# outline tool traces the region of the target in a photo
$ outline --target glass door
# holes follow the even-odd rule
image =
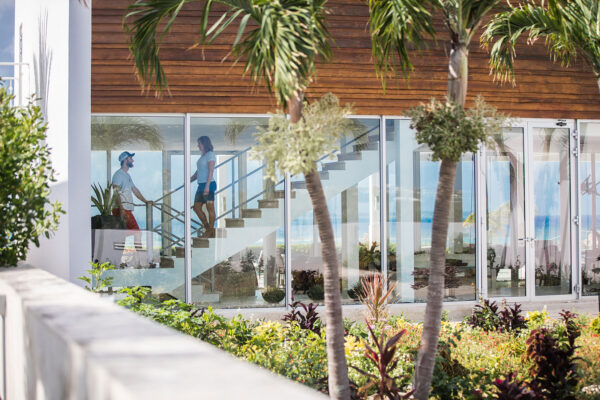
[[[575,203],[571,175],[573,160],[571,156],[574,145],[572,141],[573,124],[563,121],[527,123],[527,172],[529,179],[527,186],[529,217],[526,226],[527,236],[523,239],[527,244],[527,265],[529,293],[533,296],[567,295],[573,297],[573,260],[572,237],[574,232],[571,205]]]
[[[530,299],[536,296],[574,296],[573,285],[574,255],[572,235],[577,231],[573,226],[571,206],[575,201],[571,175],[574,170],[572,124],[564,121],[545,121],[541,120],[506,129],[492,140],[482,153],[481,167],[485,170],[485,183],[483,187],[485,218],[481,240],[483,253],[481,259],[487,261],[483,292],[489,297]]]

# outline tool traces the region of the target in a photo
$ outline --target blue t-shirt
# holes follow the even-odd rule
[[[207,183],[209,171],[208,164],[211,161],[215,162],[216,167],[216,157],[213,151],[209,151],[200,157],[197,162],[197,183]],[[214,171],[213,169],[213,174],[211,182],[215,181]]]

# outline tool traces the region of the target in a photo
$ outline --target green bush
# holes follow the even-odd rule
[[[269,303],[278,303],[283,300],[285,296],[285,292],[282,289],[274,287],[269,287],[264,290],[261,292],[263,299]]]
[[[308,297],[312,300],[315,301],[319,301],[324,299],[324,289],[322,285],[320,284],[316,284],[309,288],[307,292]]]
[[[597,335],[600,335],[600,312],[597,317],[594,319],[592,321],[590,326],[593,333]]]
[[[25,107],[15,107],[10,104],[13,98],[4,88],[0,87],[0,230],[0,265],[16,265],[19,260],[25,260],[30,243],[39,246],[39,237],[44,234],[47,238],[57,228],[59,215],[63,212],[59,203],[51,203],[49,199],[50,191],[49,183],[54,180],[49,154],[49,148],[45,143],[47,127],[44,122],[39,107],[30,104]]]

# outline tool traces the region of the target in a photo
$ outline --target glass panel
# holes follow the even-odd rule
[[[598,231],[600,225],[598,217],[600,209],[600,193],[597,188],[600,183],[600,149],[600,123],[591,123],[581,123],[580,145],[581,150],[579,159],[580,177],[579,187],[580,189],[581,219],[580,223],[581,231],[580,245],[582,265],[582,279],[583,295],[593,295],[600,292],[600,235]]]
[[[171,296],[184,299],[183,247],[184,243],[183,190],[176,190],[183,182],[183,147],[184,117],[127,117],[93,116],[91,130],[92,157],[91,182],[101,191],[114,187],[121,193],[118,197],[120,204],[108,204],[101,198],[98,205],[92,205],[92,259],[101,262],[112,262],[118,269],[112,273],[114,287],[137,286],[149,286],[155,295]],[[92,188],[91,196],[98,199],[98,195]],[[144,204],[143,200],[152,200],[154,204]]]
[[[487,202],[487,275],[488,297],[526,296],[525,273],[525,239],[524,156],[523,128],[505,129],[502,135],[493,138],[493,142],[486,149],[487,173],[486,182]]]
[[[380,272],[380,249],[379,156],[379,119],[355,119],[355,130],[340,142],[340,150],[335,159],[324,159],[320,164],[321,177],[334,231],[341,282],[342,298],[345,303],[356,302],[356,290],[361,278]],[[312,204],[306,189],[303,176],[294,176],[292,180],[293,197],[291,206],[292,220],[291,229],[292,287],[294,300],[306,302],[315,302],[322,301],[322,260],[318,229],[312,210]]]
[[[532,133],[533,165],[533,199],[534,209],[535,269],[536,295],[551,295],[571,293],[571,265],[570,242],[571,235],[570,222],[570,188],[569,129],[563,128],[533,128]]]
[[[414,132],[410,127],[410,120],[386,120],[386,160],[387,186],[386,190],[388,235],[388,268],[390,280],[397,282],[396,296],[398,302],[422,302],[426,301],[433,212],[439,172],[439,162],[431,161],[431,152],[427,146],[417,144]],[[475,296],[475,232],[474,163],[472,154],[468,154],[458,163],[454,194],[452,199],[447,252],[445,301],[473,300]]]
[[[192,302],[204,305],[211,304],[220,307],[254,307],[284,305],[285,283],[284,244],[284,186],[281,177],[276,185],[263,179],[262,163],[250,159],[248,150],[255,144],[254,134],[258,126],[267,124],[267,118],[199,118],[191,118],[191,140],[192,146],[191,171],[199,176],[192,185],[192,201],[194,205],[192,216]],[[213,171],[214,191],[209,187],[206,195],[203,189],[208,178],[209,162],[211,158],[216,163]],[[208,137],[213,147],[212,156],[206,142],[198,141],[201,136]]]

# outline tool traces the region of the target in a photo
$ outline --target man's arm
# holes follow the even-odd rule
[[[134,193],[136,197],[144,203],[151,203],[151,201],[145,199],[143,195],[141,193],[136,186],[133,186],[132,188],[132,192]]]
[[[113,184],[112,187],[115,193],[117,205],[120,212],[120,215],[123,216],[124,212],[124,210],[121,199],[120,190],[120,186]]]

